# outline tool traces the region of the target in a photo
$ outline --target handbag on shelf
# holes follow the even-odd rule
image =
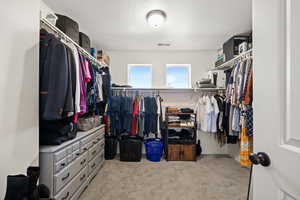
[[[87,131],[93,129],[95,126],[95,118],[92,116],[88,117],[83,117],[78,119],[77,126],[78,130],[83,131]]]

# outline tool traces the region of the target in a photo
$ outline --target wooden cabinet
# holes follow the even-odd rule
[[[169,144],[168,147],[168,160],[171,161],[196,161],[196,145],[193,144],[189,145],[173,144]]]
[[[182,151],[182,160],[191,161],[195,161],[196,159],[196,145],[192,144],[193,145],[181,145]]]

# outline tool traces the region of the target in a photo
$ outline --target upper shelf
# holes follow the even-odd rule
[[[252,52],[252,49],[251,49],[247,51],[243,53],[242,53],[234,58],[226,62],[219,66],[209,70],[209,71],[224,70],[229,69],[233,67],[235,61],[244,57],[250,54],[251,56]]]
[[[88,52],[84,49],[78,44],[68,36],[62,31],[54,25],[50,23],[47,19],[43,18],[42,18],[39,20],[56,33],[60,35],[62,39],[66,40],[65,41],[73,43],[78,49],[78,50],[95,63],[101,66],[102,67],[107,67],[107,64],[104,63],[99,61]]]

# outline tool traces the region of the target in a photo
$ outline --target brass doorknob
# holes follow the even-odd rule
[[[266,167],[270,166],[271,162],[270,158],[267,154],[263,152],[259,152],[258,154],[254,153],[250,154],[249,158],[252,163],[252,164],[257,165],[261,165],[265,167]]]

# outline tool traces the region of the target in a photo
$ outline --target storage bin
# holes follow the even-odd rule
[[[149,161],[155,162],[159,162],[161,159],[163,151],[163,142],[159,139],[154,139],[150,138],[152,139],[148,139],[144,142],[146,151],[146,156]]]
[[[81,32],[79,32],[79,45],[83,48],[88,52],[89,52],[91,47],[90,42],[90,38],[85,34]]]
[[[142,145],[143,141],[141,137],[135,136],[122,136],[119,143],[120,151],[120,161],[134,162],[138,162],[141,161],[142,155]]]
[[[117,153],[117,138],[114,136],[107,136],[106,134],[105,139],[105,158],[106,160],[110,160],[114,159]]]
[[[232,59],[236,56],[239,55],[239,45],[244,42],[247,42],[249,40],[249,36],[242,36],[244,35],[238,36],[239,35],[231,37],[228,41],[226,41],[223,45],[223,51],[225,55],[225,60],[228,61]]]
[[[75,21],[68,17],[63,15],[56,14],[56,15],[58,18],[56,22],[56,27],[60,29],[62,31],[74,41],[78,44],[79,44],[79,24]]]

